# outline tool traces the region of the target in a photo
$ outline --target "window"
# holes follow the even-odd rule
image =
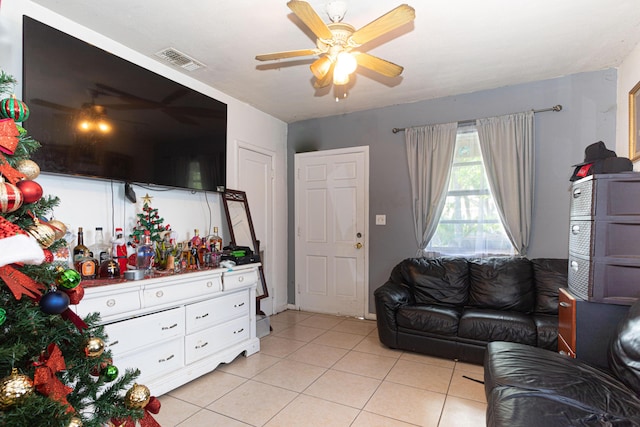
[[[445,206],[434,235],[425,251],[434,256],[445,255],[468,256],[513,255],[514,249],[506,234],[489,188],[480,148],[477,132],[475,126],[458,127],[454,158]]]

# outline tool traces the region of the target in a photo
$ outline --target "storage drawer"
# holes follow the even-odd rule
[[[115,322],[105,325],[105,330],[109,337],[108,349],[112,351],[114,355],[120,355],[128,352],[134,350],[138,351],[139,349],[154,343],[165,341],[173,337],[183,336],[185,332],[185,310],[183,306],[173,309],[138,317],[124,321]]]
[[[130,353],[125,357],[114,360],[115,364],[122,373],[127,368],[140,369],[142,375],[135,381],[141,384],[175,371],[184,366],[184,338],[182,337],[154,346],[148,347],[141,351]]]
[[[186,332],[187,334],[213,326],[227,321],[236,317],[249,315],[249,291],[241,291],[209,300],[191,304],[186,307]]]
[[[112,316],[138,310],[141,308],[140,293],[136,288],[128,291],[103,293],[99,292],[93,295],[89,294],[85,296],[80,304],[76,306],[77,313],[80,317],[84,317],[89,314],[95,312],[99,312],[103,320]]]
[[[569,251],[572,253],[579,254],[585,256],[592,256],[592,221],[584,220],[572,220],[570,223],[569,246]]]
[[[564,351],[575,356],[576,346],[576,299],[564,288],[559,288],[559,298],[558,317],[559,351]]]
[[[568,286],[572,293],[581,298],[587,300],[589,299],[591,291],[591,279],[590,272],[591,264],[589,259],[569,254],[568,282]]]
[[[157,284],[145,286],[143,293],[144,305],[147,307],[159,306],[167,304],[175,304],[176,302],[192,300],[197,298],[202,299],[221,291],[222,285],[220,276],[211,277],[211,275],[203,278],[182,280],[169,284]]]
[[[189,364],[202,358],[215,353],[236,343],[249,339],[250,335],[250,319],[247,317],[232,320],[223,324],[185,336],[185,362]]]
[[[245,270],[229,271],[224,273],[223,282],[223,289],[225,291],[247,286],[254,284],[258,282],[258,275],[257,270],[253,269],[249,270]]]
[[[576,358],[576,354],[575,353],[565,341],[563,336],[559,334],[558,339],[558,352],[564,355],[566,355],[572,358]]]
[[[591,179],[587,180],[575,181],[572,187],[572,192],[570,214],[572,217],[577,216],[592,216],[594,207],[593,204],[594,181]]]

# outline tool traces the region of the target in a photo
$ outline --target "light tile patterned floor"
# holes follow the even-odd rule
[[[162,410],[155,418],[164,427],[258,426],[309,427],[383,427],[419,426],[432,427],[485,427],[486,401],[482,384],[463,377],[483,380],[483,368],[479,366],[390,349],[379,343],[375,322],[350,318],[295,311],[286,311],[270,317],[273,332],[261,339],[261,351],[247,358],[240,356],[231,363],[221,365],[214,371],[161,397]]]

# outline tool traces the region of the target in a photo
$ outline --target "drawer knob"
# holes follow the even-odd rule
[[[571,269],[575,272],[579,271],[578,270],[578,266],[579,268],[578,262],[574,261],[571,261]]]
[[[566,356],[568,356],[568,353],[562,350],[561,351],[560,349],[559,354]]]
[[[210,281],[208,281],[206,285],[209,289],[210,288],[213,286],[213,283]]]
[[[244,331],[244,328],[239,329],[241,330],[234,331],[234,334],[236,334],[240,333]]]
[[[210,314],[208,313],[206,313],[200,316],[196,316],[196,319],[201,319],[206,317]]]
[[[156,297],[160,298],[161,297],[163,296],[163,291],[160,290],[156,292]]]
[[[564,301],[563,301],[559,303],[560,307],[567,308],[571,307],[572,306],[568,303]]]
[[[195,348],[198,349],[202,348],[208,345],[208,342],[206,342],[200,345],[196,345]]]
[[[580,231],[580,226],[578,225],[573,225],[571,230],[574,235],[578,234]]]
[[[168,357],[163,359],[159,359],[158,362],[161,363],[168,361],[175,357],[173,354]]]
[[[238,282],[240,282],[240,283],[244,281],[244,276],[240,276],[239,278],[238,276]]]
[[[109,307],[112,307],[116,305],[116,300],[114,299],[110,299],[106,301],[106,305]]]
[[[172,325],[167,327],[165,326],[160,329],[164,330],[167,330],[175,328],[177,325],[177,323],[175,323]]]
[[[235,304],[234,307],[241,307],[245,305],[245,302],[243,302],[239,304]]]
[[[573,193],[573,197],[574,199],[580,197],[581,193],[581,189],[579,188],[575,188],[577,189],[574,189]]]

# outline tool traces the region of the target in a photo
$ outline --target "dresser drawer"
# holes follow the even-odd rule
[[[569,253],[568,282],[568,287],[575,295],[583,299],[588,300],[591,295],[591,262],[589,258],[583,258]]]
[[[248,270],[244,270],[230,271],[224,273],[223,282],[223,290],[227,291],[228,290],[236,289],[241,287],[245,287],[258,282],[258,274],[256,269],[252,269]]]
[[[185,332],[185,310],[183,306],[176,308],[123,321],[105,324],[105,331],[109,337],[108,348],[112,351],[114,355],[120,355],[130,351],[139,349],[154,343],[165,341],[171,338],[176,337],[183,336]]]
[[[250,321],[248,317],[245,318],[239,318],[211,328],[185,336],[185,361],[188,364],[235,344],[247,340],[250,336]]]
[[[575,354],[576,344],[576,299],[564,288],[560,288],[559,293],[558,322],[558,327],[559,339],[559,351],[564,351],[570,354]]]
[[[185,301],[196,299],[203,299],[221,291],[222,286],[221,277],[217,276],[214,277],[208,276],[203,278],[191,279],[185,279],[168,284],[156,284],[145,286],[143,293],[144,306],[149,307],[160,306],[168,304],[175,304],[176,302]]]
[[[210,327],[240,316],[247,316],[249,313],[249,308],[250,304],[248,291],[241,291],[209,300],[191,304],[186,307],[186,332],[187,334]]]
[[[592,228],[593,222],[586,220],[572,220],[570,223],[569,246],[569,251],[572,253],[591,257],[593,248],[592,241]]]
[[[99,312],[103,320],[115,315],[120,315],[129,312],[139,310],[141,307],[140,292],[136,289],[118,292],[99,292],[93,295],[91,294],[86,295],[82,302],[76,306],[77,313],[80,317],[84,317],[89,314],[95,312]]]
[[[593,213],[595,208],[593,203],[594,189],[594,180],[591,179],[583,181],[578,181],[573,184],[571,192],[571,201],[570,214],[572,217],[577,216],[591,216]]]
[[[148,347],[143,350],[131,353],[124,357],[114,360],[115,364],[122,373],[127,368],[136,369],[140,369],[142,375],[135,381],[141,385],[151,380],[176,371],[184,366],[184,338],[182,337],[154,346]]]

